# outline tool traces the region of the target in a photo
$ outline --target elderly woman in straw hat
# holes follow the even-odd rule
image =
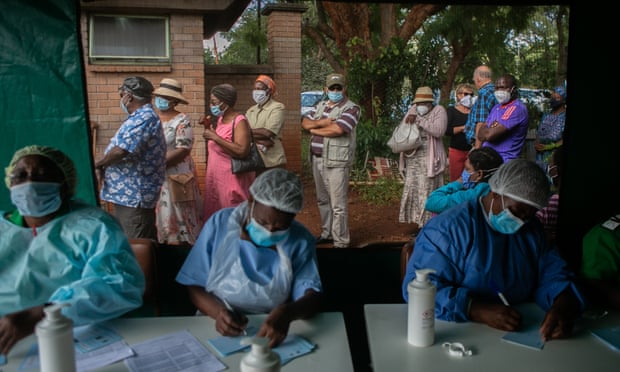
[[[77,183],[77,174],[73,161],[62,152],[51,147],[34,145],[18,149],[5,170],[5,179],[15,211],[0,211],[0,261],[2,265],[0,272],[0,355],[7,355],[15,343],[33,332],[35,324],[42,319],[44,306],[51,303],[66,303],[72,306],[63,307],[62,312],[78,325],[101,321],[117,317],[140,306],[145,283],[144,276],[123,230],[117,220],[101,209],[73,199]]]
[[[202,200],[196,178],[196,168],[191,153],[194,142],[194,135],[189,115],[177,110],[177,104],[188,104],[187,100],[182,94],[182,84],[176,80],[165,77],[160,83],[159,87],[154,91],[155,103],[163,128],[167,145],[166,160],[166,178],[162,186],[160,197],[156,210],[157,233],[159,242],[171,245],[190,245],[194,244],[202,226]]]
[[[259,75],[254,82],[254,89],[252,92],[252,97],[256,104],[250,107],[246,112],[246,116],[252,129],[252,133],[260,151],[262,157],[266,168],[256,175],[267,169],[278,167],[284,168],[286,165],[286,158],[281,139],[281,134],[284,124],[284,114],[285,108],[284,104],[275,100],[276,90],[276,85],[273,79],[266,75]]]
[[[407,123],[419,126],[422,145],[408,153],[400,153],[401,168],[404,168],[405,179],[399,214],[399,223],[416,224],[413,235],[432,217],[431,212],[425,210],[425,202],[431,192],[444,184],[443,175],[447,162],[447,158],[442,139],[447,127],[447,113],[444,107],[434,104],[433,92],[430,87],[424,86],[417,89],[413,103],[403,120]]]
[[[207,166],[205,180],[204,205],[204,221],[206,222],[211,215],[222,208],[236,206],[249,198],[249,188],[255,178],[255,172],[232,173],[231,157],[241,158],[246,157],[249,153],[252,139],[250,126],[246,117],[234,109],[237,99],[237,91],[231,84],[218,84],[211,89],[210,100],[210,115],[200,121],[205,127],[203,137],[207,142]]]

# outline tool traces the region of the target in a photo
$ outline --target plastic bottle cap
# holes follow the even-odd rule
[[[428,276],[430,273],[434,273],[437,271],[433,269],[419,269],[414,272],[416,272],[416,276],[415,280],[422,281],[420,282],[424,282],[428,281]]]
[[[45,317],[50,320],[57,320],[63,318],[63,317],[61,313],[61,308],[70,306],[70,304],[68,303],[57,303],[44,307],[43,312],[44,310],[45,316]]]

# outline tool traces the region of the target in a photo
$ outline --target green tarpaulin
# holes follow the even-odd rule
[[[4,170],[16,149],[32,144],[53,146],[67,153],[76,163],[79,178],[77,197],[91,204],[96,203],[88,122],[87,118],[84,79],[80,43],[78,4],[75,0],[2,0],[0,15],[0,110],[0,173],[4,179]],[[8,189],[0,184],[0,210],[12,209]]]

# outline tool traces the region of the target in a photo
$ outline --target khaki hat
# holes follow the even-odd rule
[[[177,99],[184,104],[188,104],[188,101],[183,97],[181,93],[182,91],[182,87],[181,83],[173,79],[165,78],[161,80],[159,87],[152,93],[155,95],[160,96]]]
[[[326,81],[326,87],[329,88],[334,85],[340,85],[344,87],[346,85],[345,78],[344,76],[340,74],[335,73],[327,76]]]
[[[415,95],[413,102],[415,105],[415,103],[426,102],[434,102],[434,98],[433,93],[430,87],[425,86],[417,89]]]

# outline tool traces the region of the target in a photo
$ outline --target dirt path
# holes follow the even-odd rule
[[[410,235],[415,229],[415,225],[398,223],[399,201],[386,205],[372,205],[362,199],[353,188],[349,193],[349,226],[351,233],[351,247],[363,247],[374,243],[389,242],[405,242],[410,239]],[[304,208],[297,216],[297,220],[303,223],[316,237],[320,232],[320,218],[316,198],[315,186],[311,176],[303,176],[305,197]],[[323,245],[322,247],[330,247],[330,245]]]

